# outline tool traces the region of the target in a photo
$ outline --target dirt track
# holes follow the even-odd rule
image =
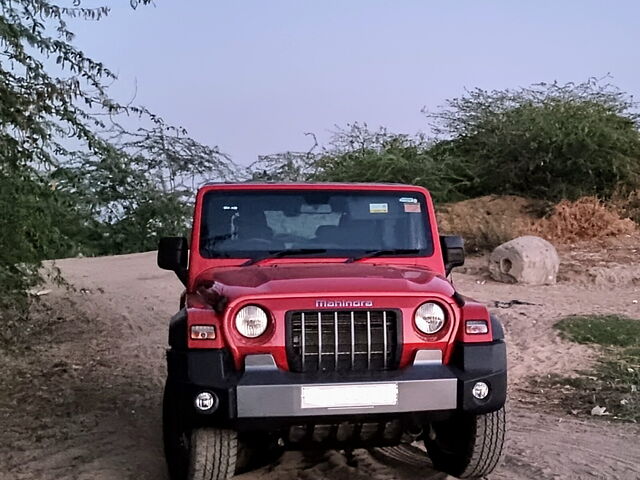
[[[176,309],[181,286],[172,274],[156,269],[154,253],[127,256],[65,260],[58,263],[67,279],[77,288],[74,294],[57,288],[46,297],[47,311],[39,313],[44,332],[32,332],[27,350],[0,353],[0,425],[0,479],[166,479],[160,432],[160,408],[168,318]],[[511,403],[510,444],[506,460],[493,479],[601,478],[640,479],[640,425],[611,423],[601,419],[579,418],[544,409],[544,392],[532,392],[525,379],[529,374],[566,373],[589,365],[594,355],[589,348],[567,344],[556,337],[551,327],[554,320],[568,313],[615,312],[640,317],[640,306],[631,302],[640,298],[640,288],[632,283],[617,285],[613,295],[611,286],[564,281],[553,287],[526,288],[487,282],[483,285],[478,274],[456,274],[454,279],[460,291],[486,302],[517,299],[537,304],[495,310],[504,320],[510,347]],[[423,459],[400,449],[369,452],[356,451],[354,467],[338,452],[309,455],[288,452],[278,464],[241,476],[245,479],[410,479],[443,478],[428,470]]]

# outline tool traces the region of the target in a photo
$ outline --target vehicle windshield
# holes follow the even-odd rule
[[[297,250],[290,256],[313,257],[356,257],[377,251],[376,256],[429,256],[434,252],[424,196],[417,192],[321,190],[213,190],[204,195],[200,237],[200,252],[204,258],[260,258],[286,250]]]

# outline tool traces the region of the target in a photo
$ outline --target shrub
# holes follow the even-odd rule
[[[431,144],[422,137],[391,133],[385,129],[371,130],[364,124],[355,123],[335,132],[329,144],[319,149],[316,143],[308,152],[286,152],[263,156],[248,168],[248,176],[256,180],[279,181],[364,182],[402,183],[418,185],[428,188],[437,202],[447,202],[465,199],[460,189],[470,180],[468,167],[462,162],[442,154],[436,157],[431,154]]]
[[[472,180],[461,192],[471,197],[491,194],[511,194],[552,200],[573,199],[593,195],[608,198],[618,189],[629,191],[638,187],[640,179],[640,148],[639,117],[634,109],[635,105],[627,94],[595,80],[579,84],[540,84],[527,88],[497,91],[472,90],[467,95],[449,101],[446,108],[428,115],[441,141],[436,145],[437,151],[470,166]]]

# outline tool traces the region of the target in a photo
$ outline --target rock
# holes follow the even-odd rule
[[[608,412],[606,412],[606,407],[596,406],[594,407],[593,407],[591,411],[591,415],[598,416],[610,415],[610,413]]]
[[[519,283],[535,285],[555,284],[559,266],[559,258],[555,247],[547,241],[541,238],[533,236],[522,236],[507,242],[495,248],[489,259],[489,271],[494,280],[506,283]]]

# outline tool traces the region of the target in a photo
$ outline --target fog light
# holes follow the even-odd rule
[[[487,397],[487,396],[489,392],[489,388],[487,384],[483,382],[476,382],[472,389],[472,394],[476,399],[480,399],[481,400]]]
[[[217,397],[213,394],[209,392],[200,392],[195,398],[194,404],[196,408],[202,412],[210,412],[214,410],[217,406]]]

